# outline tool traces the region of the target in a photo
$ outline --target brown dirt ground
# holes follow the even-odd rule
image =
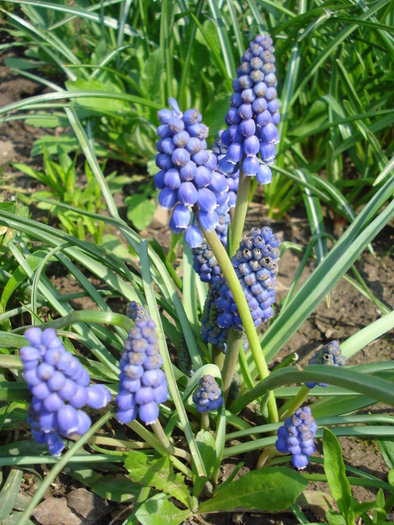
[[[299,354],[301,366],[306,364],[311,354],[319,345],[333,339],[343,340],[380,317],[380,313],[372,303],[361,295],[349,284],[342,280],[331,293],[331,304],[329,308],[323,301],[315,311],[285,346],[278,359],[295,351]],[[377,257],[365,252],[356,264],[357,269],[374,294],[388,306],[393,308],[394,260],[387,255],[394,241],[394,228],[392,223],[373,242]],[[31,159],[29,151],[35,140],[45,132],[26,125],[23,120],[3,123],[0,127],[0,167],[13,160],[39,167],[40,158]],[[387,468],[376,444],[372,441],[364,441],[357,439],[340,438],[345,462],[387,480]],[[41,88],[31,81],[14,75],[8,68],[0,64],[0,107],[11,102],[42,92]],[[46,495],[46,500],[55,497],[68,497],[68,503],[61,501],[70,517],[68,524],[92,523],[91,519],[85,519],[78,511],[78,505],[70,503],[70,495],[76,495],[75,491],[81,490],[82,485],[62,473]],[[293,514],[266,515],[232,513],[205,517],[207,522],[222,525],[229,523],[256,525],[280,523],[295,523]],[[308,223],[301,210],[274,225],[280,238],[306,246],[310,237]],[[394,359],[392,332],[372,343],[350,360],[348,364],[355,364]],[[300,255],[288,250],[281,259],[278,280],[278,302],[285,297],[301,259]],[[97,525],[122,522],[115,518],[122,512],[121,520],[125,519],[127,507],[108,504],[96,497],[93,505],[100,506],[101,513],[95,513],[94,520]],[[143,232],[144,236],[154,235],[165,247],[169,242],[169,231],[163,224],[163,214],[158,214],[152,227]],[[224,480],[240,460],[246,462],[240,473],[245,474],[253,468],[258,456],[254,453],[224,464],[222,475]],[[65,293],[71,293],[79,290],[79,286],[64,275],[54,273],[50,279]],[[252,204],[246,227],[261,226],[261,204]],[[372,500],[376,491],[353,486],[352,493],[358,501]],[[5,172],[13,184],[34,183],[8,166]],[[340,233],[341,225],[327,212],[326,229],[337,237]],[[26,471],[23,496],[31,495],[35,489],[34,477]],[[304,271],[300,283],[304,282],[316,266],[315,261],[310,261]],[[328,486],[323,483],[312,483],[309,488],[328,492]],[[374,407],[372,411],[391,411],[388,407]],[[311,472],[321,473],[323,469],[311,465]],[[80,301],[73,306],[86,307],[86,303]],[[308,518],[315,522],[314,516],[307,511]],[[319,444],[318,455],[322,452]],[[43,466],[42,473],[48,470]]]

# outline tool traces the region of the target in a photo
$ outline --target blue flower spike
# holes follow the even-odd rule
[[[198,385],[193,395],[193,401],[196,405],[197,410],[201,413],[218,409],[223,403],[223,399],[221,389],[216,381],[213,376],[209,375],[204,375],[200,380]]]
[[[272,306],[275,300],[276,277],[278,273],[279,249],[280,241],[269,227],[253,228],[248,236],[241,242],[238,250],[231,260],[237,276],[240,282],[250,309],[253,320],[256,328],[274,315]],[[221,313],[218,318],[218,323],[221,327],[243,331],[243,327],[239,313],[231,292],[227,284],[222,280],[220,295],[216,301],[216,306]]]
[[[91,421],[88,415],[81,410],[85,405],[95,409],[103,408],[111,401],[111,395],[108,389],[103,385],[96,385],[88,386],[90,379],[88,371],[82,367],[78,359],[65,349],[54,329],[48,328],[43,331],[38,327],[31,327],[24,332],[24,336],[31,345],[21,348],[19,353],[24,367],[24,375],[27,385],[33,396],[28,412],[27,421],[31,424],[33,437],[38,444],[48,444],[49,452],[55,456],[59,456],[65,446],[60,436],[68,438],[84,435],[91,425]]]
[[[340,367],[344,365],[346,361],[346,357],[342,355],[341,349],[337,341],[335,340],[328,343],[315,353],[311,360],[309,360],[309,365],[317,365],[336,366]],[[306,386],[309,388],[313,388],[317,385],[323,387],[330,386],[325,383],[305,382]]]
[[[123,424],[129,423],[136,418],[138,413],[140,420],[147,425],[151,425],[157,420],[159,413],[159,404],[165,402],[168,397],[167,383],[164,372],[160,368],[162,364],[162,359],[159,352],[158,339],[155,324],[141,304],[134,301],[129,303],[127,314],[137,324],[130,331],[125,343],[120,363],[121,373],[119,377],[119,393],[116,398],[118,407],[117,416],[118,421]]]
[[[230,107],[225,120],[229,128],[221,133],[220,140],[227,149],[226,156],[219,161],[219,168],[229,175],[236,173],[241,165],[243,173],[247,176],[256,176],[257,182],[261,185],[271,182],[272,174],[268,165],[273,163],[276,153],[275,146],[279,141],[278,125],[280,118],[276,89],[277,81],[275,74],[275,51],[272,40],[269,36],[257,35],[242,57],[240,66],[237,70],[237,77],[232,84],[234,92],[230,100]],[[262,163],[258,159],[259,155]]]
[[[170,222],[170,228],[175,233],[186,232],[186,240],[192,248],[200,247],[203,239],[199,226],[194,224],[196,217],[207,232],[219,227],[220,232],[226,241],[226,218],[220,220],[219,214],[224,216],[228,211],[228,186],[226,176],[216,170],[217,164],[217,158],[215,154],[208,152],[206,140],[209,130],[201,121],[203,116],[196,110],[191,109],[182,114],[175,99],[170,98],[169,103],[172,109],[163,109],[158,112],[158,118],[161,123],[157,131],[159,138],[157,145],[156,165],[160,170],[156,175],[154,180],[157,188],[161,190],[159,196],[159,204],[166,209],[170,210],[174,208]]]
[[[306,406],[297,409],[291,417],[287,418],[283,426],[278,429],[278,438],[275,444],[276,449],[282,453],[290,453],[292,457],[291,460],[294,467],[300,470],[304,469],[309,464],[309,456],[313,454],[315,450],[314,439],[317,430],[317,426],[311,414],[310,408]]]
[[[220,289],[223,283],[223,279],[212,283],[209,288],[206,300],[204,305],[203,312],[201,319],[201,340],[205,343],[215,345],[217,349],[225,353],[226,349],[226,343],[228,336],[228,329],[219,326],[217,319],[221,312],[218,309],[215,302],[220,296]]]

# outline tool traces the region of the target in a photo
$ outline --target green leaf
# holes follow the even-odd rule
[[[102,477],[90,485],[91,489],[98,495],[104,499],[109,499],[118,503],[123,503],[137,498],[140,492],[141,488],[140,484],[133,483],[130,479],[125,476],[114,476],[108,475]]]
[[[124,466],[129,472],[132,480],[146,486],[154,487],[158,490],[160,490],[182,502],[185,506],[190,507],[190,496],[184,480],[184,476],[179,473],[175,475],[168,457],[163,457],[159,459],[149,462],[146,455],[140,452],[133,451],[129,454]]]
[[[141,78],[140,83],[143,93],[149,94],[149,98],[159,103],[161,102],[161,77],[163,73],[163,57],[161,49],[156,49],[144,64],[144,68],[141,74]]]
[[[376,441],[378,445],[387,466],[394,474],[394,438],[391,439],[379,440],[377,439]],[[394,475],[393,478],[393,483],[389,482],[394,485]]]
[[[8,302],[8,301],[14,292],[28,277],[28,276],[20,265],[13,273],[6,285],[3,291],[0,304],[0,308],[4,311]],[[36,251],[34,254],[27,257],[26,262],[30,267],[34,271],[40,265],[46,254],[44,251]]]
[[[108,93],[115,93],[123,94],[122,91],[118,85],[108,80],[104,83],[96,79],[90,79],[88,80],[81,78],[75,81],[67,81],[66,84],[67,89],[71,92],[96,91],[100,91]],[[104,99],[99,102],[97,98],[87,98],[78,100],[78,105],[86,106],[95,109],[97,109],[98,104],[103,111],[107,111],[114,112],[123,111],[128,108],[128,104],[124,100],[109,99]]]
[[[390,485],[394,486],[394,470],[390,470],[390,472],[388,474],[388,481],[390,484]]]
[[[199,508],[199,513],[205,513],[221,511],[227,511],[240,508],[247,509],[256,509],[274,512],[287,508],[290,504],[295,503],[297,498],[307,486],[307,481],[299,474],[285,467],[276,467],[274,468],[266,468],[251,472],[234,482],[224,489],[220,491],[216,497],[202,503]]]
[[[200,451],[201,455],[206,471],[209,480],[215,465],[216,457],[216,452],[215,441],[211,433],[208,431],[200,430],[196,436],[196,440],[197,446]]]
[[[331,431],[325,427],[323,437],[324,468],[330,488],[332,494],[337,503],[339,509],[345,518],[348,524],[354,523],[354,516],[352,508],[352,496],[349,482],[346,476],[341,447],[337,438]]]
[[[333,510],[329,510],[326,515],[326,518],[329,524],[330,525],[346,525],[346,523],[345,519],[342,515],[337,512]]]
[[[9,474],[6,482],[0,494],[0,520],[6,519],[11,513],[19,491],[20,486],[22,479],[23,470],[16,469],[12,469]]]
[[[137,512],[136,516],[142,525],[163,525],[164,523],[167,525],[179,525],[185,521],[190,516],[191,512],[188,510],[183,511],[179,509],[172,503],[168,501],[167,497],[161,494],[159,494],[144,502]]]
[[[142,230],[148,226],[149,226],[152,220],[156,207],[152,202],[150,198],[145,194],[135,194],[125,199],[125,204],[128,206],[127,217],[133,224],[138,230]]]

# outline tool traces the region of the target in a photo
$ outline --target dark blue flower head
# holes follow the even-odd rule
[[[88,371],[84,369],[76,357],[66,351],[55,330],[49,327],[43,331],[36,326],[25,330],[24,336],[31,345],[21,348],[19,353],[24,367],[24,375],[27,385],[33,396],[28,412],[27,421],[31,424],[33,437],[40,444],[47,444],[51,454],[57,456],[63,451],[64,444],[60,436],[68,437],[85,434],[91,425],[91,421],[88,415],[81,410],[85,405],[95,409],[104,408],[112,398],[108,389],[102,385],[97,385],[88,386],[90,379]]]
[[[198,385],[193,395],[193,400],[196,405],[197,410],[202,413],[219,408],[223,403],[223,399],[221,389],[216,381],[213,376],[208,375],[204,375],[200,380]]]
[[[328,343],[315,353],[315,355],[309,361],[309,365],[315,365],[338,366],[343,366],[346,361],[346,357],[342,355],[341,349],[337,341],[334,340]],[[313,388],[317,385],[324,387],[330,386],[325,383],[321,383],[307,382],[306,385],[309,388]]]
[[[278,451],[282,453],[290,453],[292,456],[291,460],[293,465],[298,469],[304,469],[307,465],[309,461],[308,457],[313,454],[315,450],[314,439],[317,430],[317,426],[311,414],[310,408],[306,406],[297,409],[293,415],[285,420],[285,424],[278,429],[278,438],[275,444]]]
[[[275,299],[276,276],[278,272],[279,250],[280,241],[270,228],[253,228],[248,236],[241,242],[236,254],[232,259],[232,263],[243,290],[250,309],[256,327],[273,316],[273,306]],[[218,318],[218,324],[225,328],[232,328],[243,331],[241,319],[231,292],[225,281],[220,288],[220,296],[216,301],[216,306],[221,313]]]
[[[275,74],[275,51],[270,37],[258,35],[245,52],[241,60],[241,65],[237,70],[237,77],[233,82],[234,93],[230,100],[230,108],[226,116],[226,123],[229,127],[222,135],[221,140],[227,148],[225,158],[221,160],[219,166],[229,174],[236,172],[240,165],[244,174],[248,176],[255,176],[260,185],[270,183],[272,176],[271,171],[267,165],[273,163],[275,156],[275,144],[279,142],[279,136],[277,128],[280,119],[276,88],[277,82]],[[258,155],[263,163],[258,161]]]
[[[223,278],[222,280],[214,282],[210,285],[205,303],[204,305],[203,312],[201,319],[201,340],[207,344],[209,343],[216,346],[221,351],[225,352],[226,348],[226,343],[228,336],[228,328],[222,328],[218,323],[218,317],[220,313],[215,303],[220,295],[220,289],[224,282]]]
[[[193,249],[193,267],[197,274],[199,275],[202,282],[215,282],[219,281],[222,277],[222,273],[219,265],[213,253],[210,249],[206,241],[203,241],[201,247]]]
[[[160,368],[162,364],[162,359],[159,353],[158,338],[155,324],[141,304],[134,301],[128,305],[127,315],[136,322],[135,328],[131,329],[125,343],[120,363],[119,390],[116,400],[118,407],[117,418],[120,423],[125,424],[135,419],[138,412],[140,420],[146,424],[152,424],[157,420],[159,413],[159,404],[165,402],[168,397],[168,390],[164,372]]]
[[[177,347],[177,363],[180,370],[186,375],[190,377],[194,374],[194,368],[192,363],[183,332],[181,333]]]

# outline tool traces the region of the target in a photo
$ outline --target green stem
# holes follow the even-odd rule
[[[212,347],[212,362],[218,366],[221,370],[223,367],[223,363],[225,358],[225,354],[214,345]]]
[[[169,441],[160,423],[159,419],[155,419],[157,420],[151,425],[154,432],[157,438],[160,442],[165,450],[170,456],[172,455],[182,457],[191,463],[191,458],[190,454],[186,451],[179,449],[175,448]]]
[[[256,466],[256,470],[257,470],[264,467],[271,459],[280,454],[275,447],[276,446],[272,446],[265,449],[260,456]]]
[[[285,420],[288,416],[293,414],[297,408],[299,408],[308,396],[311,389],[304,385],[299,392],[294,398],[289,400],[283,405],[279,411],[280,421]]]
[[[252,378],[248,365],[243,345],[241,345],[240,353],[239,356],[240,370],[242,374],[244,383],[248,390],[251,390],[254,386],[253,378]]]
[[[210,423],[209,416],[209,412],[207,411],[208,412],[201,413],[201,428],[206,431],[209,431],[210,429]]]
[[[228,396],[231,385],[232,379],[234,375],[235,369],[238,362],[241,345],[242,333],[231,329],[229,335],[227,344],[227,348],[222,371],[223,385],[223,397],[226,402]]]
[[[232,224],[231,249],[230,257],[232,257],[236,252],[239,246],[242,236],[246,215],[249,203],[249,199],[251,183],[251,177],[245,176],[241,169],[239,183],[237,198]]]
[[[57,464],[52,469],[48,475],[46,476],[33,496],[30,502],[19,521],[19,525],[25,525],[28,521],[34,510],[55,478],[66,466],[69,460],[76,454],[98,429],[100,429],[115,413],[116,409],[112,409],[105,414],[76,442],[72,446],[59,460]]]
[[[259,340],[249,308],[243,291],[231,262],[224,248],[215,231],[208,232],[202,229],[204,235],[208,243],[216,258],[235,300],[241,319],[259,375],[262,380],[269,376],[269,372],[264,355],[261,349]],[[271,422],[278,422],[278,413],[275,398],[271,390],[268,405]]]

